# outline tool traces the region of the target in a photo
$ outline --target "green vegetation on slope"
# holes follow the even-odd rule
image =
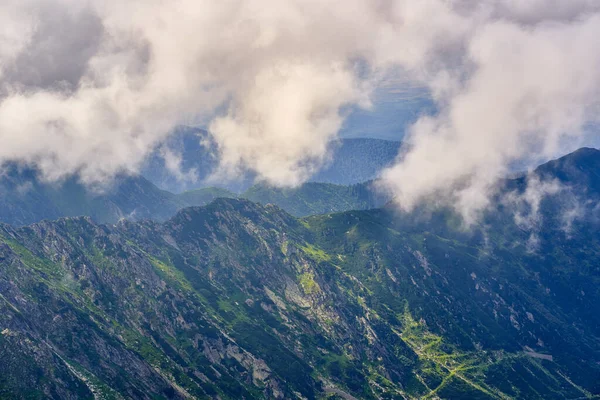
[[[0,364],[1,396],[20,396],[29,387],[37,388],[33,398],[93,397],[122,398],[312,398],[447,398],[516,399],[589,398],[598,393],[598,334],[592,320],[581,319],[584,311],[545,294],[552,281],[562,280],[562,294],[556,285],[550,290],[565,297],[581,285],[565,274],[575,258],[579,265],[597,265],[600,249],[583,226],[571,234],[573,247],[554,246],[551,260],[517,249],[506,255],[504,245],[522,240],[514,230],[498,231],[498,249],[483,248],[484,243],[460,232],[434,232],[434,226],[397,225],[386,210],[359,211],[310,217],[301,222],[275,207],[257,205],[245,200],[218,199],[207,207],[186,209],[165,223],[124,221],[113,227],[98,226],[86,218],[71,218],[18,229],[2,226],[0,285],[0,351],[7,362]],[[547,231],[544,241],[564,241],[561,231]],[[599,284],[596,271],[582,270],[591,285]],[[585,286],[590,303],[597,300],[598,293]],[[596,250],[578,244],[584,240]]]

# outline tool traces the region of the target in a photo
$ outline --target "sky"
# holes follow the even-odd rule
[[[372,106],[367,109],[356,106],[350,108],[339,132],[339,136],[343,138],[361,138],[365,137],[396,141],[401,141],[407,129],[423,115],[430,115],[435,113],[435,106],[427,88],[413,83],[396,80],[390,80],[379,85],[373,92],[371,96]]]
[[[536,162],[598,141],[596,126],[600,115],[600,0],[221,0],[3,0],[0,5],[0,164],[13,163],[37,167],[44,179],[53,182],[74,174],[90,186],[109,181],[117,174],[136,173],[149,153],[179,125],[205,123],[218,149],[222,176],[234,176],[248,169],[275,186],[296,186],[307,180],[328,157],[331,141],[337,137],[367,136],[402,139],[407,144],[395,164],[383,173],[380,188],[393,192],[400,208],[410,209],[427,197],[442,198],[468,218],[486,207],[498,181],[516,161]]]

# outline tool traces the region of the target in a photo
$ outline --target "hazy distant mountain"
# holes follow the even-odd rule
[[[295,216],[301,216],[358,209],[366,209],[378,207],[389,201],[388,197],[376,194],[369,183],[347,186],[322,183],[308,183],[292,189],[283,189],[260,185],[253,186],[240,195],[225,189],[210,187],[188,191],[177,195],[160,189],[141,176],[118,177],[111,185],[100,192],[94,192],[74,178],[58,183],[44,183],[39,180],[35,171],[14,169],[0,178],[0,222],[16,225],[25,225],[47,219],[51,220],[71,216],[89,216],[98,223],[114,223],[123,218],[134,220],[149,219],[163,221],[172,216],[180,209],[189,206],[199,206],[207,204],[219,197],[234,198],[242,197],[265,204],[275,204]]]
[[[427,89],[405,81],[387,80],[377,87],[372,97],[373,107],[366,109],[355,106],[350,107],[350,111],[346,118],[340,131],[340,136],[346,138],[374,137],[379,139],[396,140],[402,140],[405,132],[418,118],[424,115],[436,115],[436,107]]]
[[[205,181],[214,171],[218,164],[218,152],[214,143],[206,132],[200,129],[180,126],[164,145],[180,157],[181,163],[180,167],[182,172],[187,178],[179,179],[166,166],[160,148],[150,155],[141,173],[146,178],[162,189],[177,193],[208,186],[215,186],[215,182]],[[324,165],[323,169],[313,176],[309,181],[331,183],[341,185],[350,185],[364,182],[374,179],[382,169],[391,164],[399,152],[400,142],[377,139],[340,139],[332,144],[332,154],[329,162]],[[253,185],[254,175],[249,173],[237,180],[228,182],[218,182],[219,186],[239,194]]]
[[[239,195],[220,188],[203,188],[181,193],[177,198],[188,205],[204,205],[218,197],[227,198],[244,198],[264,205],[272,204],[277,206],[296,217],[352,210],[364,210],[382,206],[389,201],[390,197],[377,192],[370,182],[352,185],[338,185],[326,183],[318,183],[308,182],[296,188],[279,188],[261,184],[254,185]]]
[[[310,180],[314,182],[322,182],[343,185],[350,185],[375,179],[382,170],[393,162],[398,154],[401,144],[400,142],[377,139],[363,138],[355,139],[342,139],[335,144],[330,163],[326,164],[322,170],[316,173]]]
[[[380,207],[390,200],[390,197],[377,193],[370,182],[346,186],[326,183],[306,183],[297,188],[277,188],[264,185],[255,185],[239,196],[261,204],[274,204],[291,214],[298,217],[352,210],[363,210]]]
[[[91,216],[95,221],[113,223],[122,218],[151,218],[166,219],[187,204],[179,202],[175,195],[160,189],[142,177],[117,177],[111,186],[100,192],[93,192],[75,178],[71,178],[63,182],[47,183],[39,180],[36,171],[29,169],[10,168],[0,179],[0,221],[17,225],[25,225],[45,219],[55,219],[68,216]]]
[[[174,193],[178,193],[203,187],[215,185],[206,183],[206,179],[211,175],[218,164],[218,152],[216,146],[206,131],[191,127],[181,126],[173,133],[162,146],[156,149],[148,158],[141,172],[144,177],[160,188]],[[162,151],[166,148],[180,159],[179,167],[185,178],[179,177],[167,168]],[[249,176],[233,182],[221,182],[221,187],[236,192],[241,191],[252,185],[252,178]]]
[[[240,194],[220,188],[209,187],[192,190],[179,194],[174,194],[160,189],[141,176],[120,177],[105,191],[98,193],[89,190],[75,179],[56,184],[48,184],[39,181],[34,171],[30,170],[21,171],[14,168],[0,178],[0,222],[23,225],[46,219],[56,219],[61,217],[86,215],[101,223],[116,223],[120,218],[137,219],[150,218],[161,221],[173,216],[179,209],[189,206],[199,206],[207,204],[219,197],[244,198],[264,204],[273,204],[298,217],[344,211],[369,209],[382,206],[391,199],[388,195],[377,193],[370,182],[351,185],[338,185],[327,183],[307,183],[296,188],[277,188],[262,184],[254,185]],[[538,167],[533,174],[547,181],[554,179],[561,181],[566,188],[575,187],[581,193],[591,192],[600,193],[600,150],[584,148],[556,160],[551,161]],[[511,190],[524,191],[526,186],[526,177],[505,180],[505,189],[501,194]]]

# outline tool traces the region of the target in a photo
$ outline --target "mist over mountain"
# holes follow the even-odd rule
[[[350,185],[339,185],[327,183],[306,183],[297,188],[280,188],[262,184],[253,185],[239,194],[222,188],[210,187],[192,190],[177,194],[162,190],[141,176],[119,177],[111,186],[94,189],[86,186],[73,177],[61,183],[50,183],[41,181],[35,170],[14,167],[6,169],[0,180],[0,221],[17,225],[25,225],[47,219],[56,219],[61,217],[86,215],[100,223],[114,223],[123,218],[132,220],[151,219],[162,221],[174,215],[176,211],[184,207],[204,205],[219,197],[244,198],[264,204],[275,204],[295,216],[300,217],[310,215],[381,207],[393,199],[391,194],[380,191],[374,181]],[[546,194],[544,190],[562,191],[563,197],[572,203],[574,217],[581,202],[569,193],[575,190],[582,193],[598,191],[599,180],[597,173],[600,161],[600,153],[597,149],[583,148],[575,152],[542,165],[530,173],[516,178],[500,181],[495,203],[506,202],[509,195],[526,207],[531,207],[531,201],[540,201]],[[340,165],[353,163],[349,157],[364,144],[362,140],[350,140],[340,149]],[[386,142],[374,141],[375,151],[365,151],[367,155],[382,154],[382,149],[389,149]],[[406,215],[419,215],[422,211],[425,219],[430,215],[429,208],[430,203],[424,202],[425,208]],[[529,187],[529,182],[543,182],[547,187]]]
[[[203,187],[218,186],[240,194],[254,184],[256,175],[249,171],[239,171],[235,177],[219,177],[219,149],[206,131],[190,127],[181,127],[150,155],[141,172],[144,177],[162,189],[177,193]],[[330,183],[340,185],[349,185],[361,183],[377,178],[382,170],[393,163],[400,149],[400,142],[369,138],[352,138],[350,139],[340,139],[330,143],[331,155],[321,168],[308,179],[312,182]]]
[[[116,178],[109,186],[94,189],[87,186],[74,177],[61,182],[43,182],[35,170],[21,169],[15,167],[6,171],[0,178],[0,222],[21,226],[47,219],[51,220],[71,216],[88,216],[98,223],[115,223],[121,219],[137,220],[148,219],[163,221],[171,217],[179,210],[185,207],[205,205],[220,197],[233,198],[245,198],[265,204],[274,203],[297,217],[315,214],[344,211],[354,209],[368,209],[380,206],[390,200],[389,195],[379,194],[371,182],[347,186],[322,183],[306,183],[297,188],[283,189],[260,184],[252,186],[245,191],[239,194],[218,187],[207,187],[176,194],[162,190],[141,176],[125,176]]]
[[[217,146],[205,130],[183,126],[177,128],[171,136],[151,153],[145,162],[141,170],[141,175],[160,188],[174,193],[178,193],[203,187],[216,186],[213,182],[205,182],[216,170],[219,164],[219,155]],[[249,171],[229,180],[218,180],[218,186],[236,192],[242,191],[252,185],[254,177]]]
[[[124,176],[116,178],[110,186],[95,189],[82,184],[76,176],[61,182],[44,182],[39,176],[37,171],[11,166],[0,177],[0,221],[16,225],[26,225],[46,219],[55,219],[68,216],[91,216],[95,221],[113,223],[122,218],[132,218],[136,219],[149,218],[166,219],[186,204],[178,201],[175,195],[161,190],[142,177]]]

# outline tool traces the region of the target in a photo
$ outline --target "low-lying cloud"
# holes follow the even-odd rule
[[[398,76],[428,89],[438,112],[421,118],[407,131],[405,153],[383,174],[381,185],[395,193],[399,206],[409,210],[425,198],[440,194],[467,218],[473,218],[486,206],[496,181],[515,160],[542,158],[574,148],[585,136],[585,127],[598,121],[600,101],[600,2],[593,0],[485,0],[288,0],[170,0],[6,0],[0,8],[0,161],[35,165],[46,179],[55,180],[76,173],[87,183],[98,184],[119,173],[137,171],[146,156],[161,143],[176,124],[205,123],[220,151],[221,174],[228,176],[248,169],[274,185],[296,185],[308,179],[327,157],[328,145],[342,126],[346,105],[371,106],[370,94],[382,82]],[[172,168],[179,162],[172,156]]]
[[[437,103],[444,105],[437,116],[421,118],[411,129],[407,138],[410,148],[399,163],[384,173],[384,182],[398,194],[397,202],[407,209],[425,197],[440,193],[453,201],[453,205],[464,215],[469,217],[486,206],[498,177],[506,173],[510,164],[515,161],[549,157],[569,150],[581,144],[586,125],[598,119],[600,86],[600,52],[593,44],[600,33],[600,14],[589,12],[590,3],[582,2],[582,13],[576,14],[576,8],[565,8],[565,19],[553,12],[547,19],[533,20],[516,7],[515,19],[488,19],[465,39],[464,52],[459,67],[453,70],[442,69],[438,73],[443,79],[442,90],[435,90]],[[545,15],[541,8],[540,15]]]

